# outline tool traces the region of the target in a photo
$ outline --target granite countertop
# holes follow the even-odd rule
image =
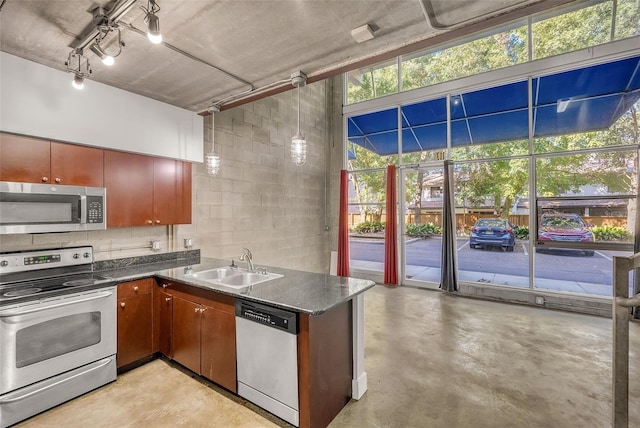
[[[120,282],[153,276],[186,284],[195,287],[225,294],[240,298],[312,315],[318,315],[351,299],[375,285],[373,281],[348,277],[341,277],[266,266],[267,272],[280,274],[284,276],[251,286],[237,289],[214,284],[186,275],[212,269],[229,266],[231,261],[211,258],[195,259],[170,260],[132,266],[104,266],[98,273],[115,279]]]

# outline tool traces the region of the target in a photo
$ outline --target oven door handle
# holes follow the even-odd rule
[[[69,299],[68,301],[48,306],[19,310],[11,310],[3,312],[0,312],[0,318],[29,314],[51,309],[53,309],[66,306],[84,302],[100,299],[111,296],[113,294],[112,290],[107,292],[102,292],[93,296],[85,298],[77,299]]]
[[[52,388],[71,380],[80,376],[86,375],[86,374],[103,367],[107,365],[112,361],[113,357],[108,357],[104,359],[96,362],[96,365],[85,370],[81,372],[75,374],[69,377],[62,379],[51,384],[38,389],[15,397],[11,397],[4,399],[0,399],[0,404],[10,403],[22,400],[38,394]]]

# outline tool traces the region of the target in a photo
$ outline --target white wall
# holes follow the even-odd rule
[[[8,132],[86,145],[199,162],[203,162],[203,118],[193,112],[158,101],[86,79],[84,90],[76,90],[71,85],[73,75],[8,54],[0,51],[0,130]]]

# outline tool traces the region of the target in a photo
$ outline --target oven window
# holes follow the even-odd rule
[[[16,335],[16,367],[20,368],[97,344],[101,339],[101,315],[100,311],[95,311],[61,317],[27,327],[18,331]]]

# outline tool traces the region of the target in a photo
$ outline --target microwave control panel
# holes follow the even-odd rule
[[[104,204],[104,198],[100,196],[87,196],[87,212],[86,221],[89,223],[104,223],[104,213],[105,209]]]

